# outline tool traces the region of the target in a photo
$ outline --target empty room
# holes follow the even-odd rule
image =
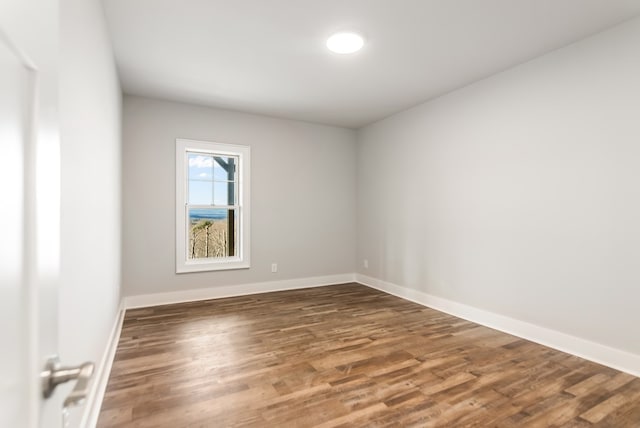
[[[0,8],[0,111],[2,206],[0,221],[2,343],[0,427],[627,427],[640,428],[640,6],[639,0],[5,0]]]

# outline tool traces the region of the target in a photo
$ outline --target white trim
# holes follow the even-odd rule
[[[358,283],[437,310],[470,321],[568,353],[633,375],[640,377],[640,355],[635,354],[533,324],[474,307],[374,278],[359,274],[355,274]]]
[[[123,303],[121,303],[118,313],[102,358],[99,365],[96,370],[94,380],[88,395],[84,409],[80,426],[86,428],[94,428],[97,424],[100,411],[106,390],[123,324],[125,309]]]
[[[250,156],[251,148],[247,146],[177,138],[176,144],[176,273],[183,273],[207,271],[239,269],[246,269],[250,267],[250,175],[251,163]],[[186,152],[193,151],[206,153],[233,156],[238,158],[237,172],[236,203],[233,207],[237,213],[236,219],[238,228],[238,241],[235,247],[239,254],[235,257],[228,258],[191,261],[187,260],[187,214],[186,216],[188,171]],[[223,208],[226,206],[212,206],[209,208]]]
[[[285,280],[223,286],[153,294],[130,296],[124,298],[124,307],[128,309],[194,301],[239,296],[269,292],[291,290],[354,282],[355,274],[339,274],[335,275],[292,279]]]

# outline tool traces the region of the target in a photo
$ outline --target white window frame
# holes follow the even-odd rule
[[[226,144],[186,139],[176,139],[176,273],[181,273],[239,269],[245,269],[250,267],[250,146]],[[188,255],[188,247],[187,190],[189,173],[187,153],[193,151],[208,154],[214,154],[224,156],[234,156],[238,158],[237,173],[237,228],[236,255],[232,257],[189,260]]]

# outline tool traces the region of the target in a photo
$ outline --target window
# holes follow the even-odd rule
[[[177,273],[228,269],[249,268],[249,184],[250,150],[247,146],[231,145],[181,139],[177,139],[176,144],[176,267]]]

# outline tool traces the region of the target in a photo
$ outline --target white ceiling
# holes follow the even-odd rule
[[[640,14],[640,1],[636,0],[104,0],[119,71],[125,93],[161,98],[268,115],[350,127],[359,127],[563,46]],[[354,30],[366,36],[365,48],[357,54],[346,56],[330,53],[325,47],[326,37],[339,30]]]

